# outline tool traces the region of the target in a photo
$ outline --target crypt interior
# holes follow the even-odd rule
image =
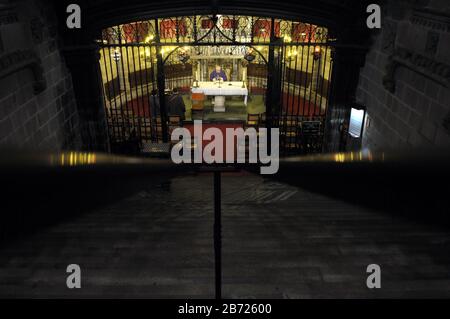
[[[450,294],[450,240],[448,203],[450,165],[450,6],[447,0],[381,0],[382,28],[371,30],[366,26],[368,1],[302,1],[234,0],[150,1],[80,0],[81,28],[66,27],[68,1],[0,0],[0,171],[5,188],[0,205],[0,297],[5,298],[341,298],[448,298]],[[203,129],[216,128],[225,134],[226,129],[279,129],[279,172],[273,176],[260,175],[255,165],[175,165],[170,159],[173,131],[183,127],[192,132],[197,121],[202,121]],[[67,265],[76,263],[82,268],[83,289],[66,288]],[[369,289],[366,285],[367,265],[378,264],[382,270],[382,289]],[[239,146],[247,154],[251,143],[245,140]],[[197,139],[188,145],[191,150],[200,147]]]

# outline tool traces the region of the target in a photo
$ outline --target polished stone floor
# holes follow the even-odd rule
[[[345,203],[287,185],[265,180],[258,176],[234,173],[223,176],[223,296],[227,298],[369,298],[450,297],[450,232]],[[124,200],[43,230],[35,234],[0,247],[0,297],[66,297],[173,298],[214,298],[214,262],[212,237],[213,221],[213,182],[210,173],[173,178],[169,183],[152,186]],[[66,286],[66,268],[68,264],[80,264],[82,288],[70,290]],[[378,263],[381,267],[381,289],[369,290],[366,285],[366,266]]]

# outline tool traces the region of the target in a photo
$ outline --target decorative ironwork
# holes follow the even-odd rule
[[[120,25],[111,27],[103,30],[102,35],[102,39],[104,44],[109,44],[113,45],[122,44],[145,43],[150,43],[154,40],[155,36],[155,31],[154,22],[150,20],[148,21],[143,21]]]
[[[267,112],[259,115],[261,125],[280,127],[281,151],[285,153],[309,153],[322,151],[326,111],[328,107],[332,68],[332,41],[326,28],[298,21],[261,17],[233,15],[196,15],[153,19],[114,26],[104,30],[100,41],[102,78],[111,139],[117,144],[137,139],[144,143],[160,142],[171,132],[165,131],[163,123],[170,129],[167,114],[158,114],[153,111],[158,103],[165,103],[164,92],[175,88],[187,97],[191,87],[203,79],[207,79],[210,71],[218,61],[235,81],[241,81],[249,90],[250,98],[263,104]]]
[[[103,31],[103,40],[105,44],[148,43],[158,38],[161,45],[179,44],[183,45],[228,44],[257,45],[270,44],[272,29],[276,38],[282,38],[285,43],[298,44],[316,43],[325,45],[329,40],[327,28],[301,22],[260,17],[228,15],[201,15],[197,16],[188,16],[165,18],[124,24],[108,28]],[[158,28],[155,28],[155,23],[158,23]],[[275,25],[272,27],[272,20]],[[159,34],[155,34],[157,29]]]

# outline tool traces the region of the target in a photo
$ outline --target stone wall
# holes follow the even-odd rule
[[[365,65],[361,71],[356,100],[367,107],[367,118],[363,142],[363,146],[375,149],[419,147],[450,147],[450,2],[446,0],[414,1],[391,0],[384,3],[382,30],[374,35],[373,44],[367,56]]]
[[[0,147],[16,147],[36,150],[41,149],[49,150],[76,149],[80,148],[79,123],[71,76],[67,69],[59,47],[57,25],[54,9],[43,1],[34,0],[8,1],[0,0]]]

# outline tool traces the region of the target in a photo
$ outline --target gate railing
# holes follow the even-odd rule
[[[332,54],[335,39],[330,38],[327,28],[306,23],[275,18],[229,15],[201,15],[153,19],[123,24],[104,29],[100,42],[100,61],[101,75],[110,138],[113,146],[135,139],[144,142],[160,143],[168,140],[169,128],[166,103],[164,97],[166,89],[178,88],[183,94],[189,92],[193,81],[204,77],[204,66],[193,71],[199,52],[209,47],[229,49],[235,47],[240,50],[237,54],[242,55],[242,68],[248,68],[248,77],[244,77],[251,94],[264,95],[265,114],[258,114],[267,119],[266,123],[279,128],[282,137],[281,150],[283,154],[305,154],[322,152],[327,109],[329,101],[333,61]],[[156,93],[162,110],[161,114],[155,113],[151,95]],[[266,95],[270,86],[270,95],[276,95],[276,106]],[[267,66],[277,73],[276,78],[272,78]],[[276,59],[268,53],[277,50]],[[269,78],[276,82],[268,84]]]

